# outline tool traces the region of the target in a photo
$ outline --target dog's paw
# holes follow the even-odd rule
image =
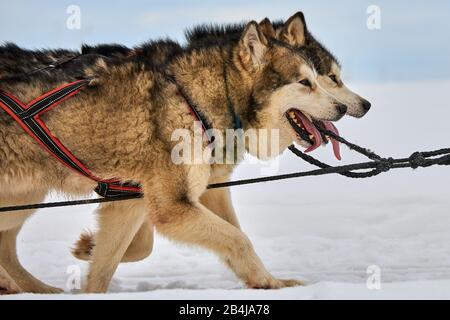
[[[0,295],[13,294],[23,293],[22,292],[22,291],[17,284],[13,281],[9,279],[3,278],[5,277],[0,277]]]
[[[288,287],[305,286],[306,284],[306,283],[300,280],[292,279],[280,279],[279,282],[280,280],[283,284],[283,287]]]
[[[88,230],[86,230],[81,234],[79,239],[78,240],[75,244],[71,251],[72,255],[76,258],[80,260],[88,261],[90,260],[92,256],[92,252],[95,245],[94,240],[94,236],[92,232]]]
[[[26,291],[26,292],[42,294],[57,294],[65,292],[63,291],[65,290],[55,287],[54,287],[47,285],[44,284],[44,285],[35,286]]]
[[[56,287],[54,287],[49,285],[31,276],[24,279],[23,283],[21,283],[21,292],[27,293],[46,294],[55,294],[62,293],[65,291],[61,289]]]
[[[40,293],[55,294],[65,293],[64,292],[64,290],[60,288],[48,286],[47,286],[42,290],[41,289]]]
[[[247,287],[253,289],[278,289],[290,287],[301,286],[305,285],[305,283],[301,281],[292,279],[278,279],[271,277],[267,277],[261,281],[255,282],[249,282],[247,283]]]

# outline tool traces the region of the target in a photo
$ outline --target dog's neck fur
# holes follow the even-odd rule
[[[236,117],[239,118],[240,127],[245,130],[251,128],[256,122],[256,112],[249,112],[252,106],[253,77],[245,68],[238,56],[236,44],[227,44],[223,45],[192,49],[172,60],[168,67],[168,71],[175,79],[196,106],[198,110],[206,119],[215,131],[214,135],[221,134],[223,142],[226,142],[226,129],[236,129]],[[220,165],[221,171],[225,170],[231,172],[236,165],[243,159],[244,154],[236,153],[237,149],[234,150],[234,165]],[[223,155],[228,157],[229,146],[224,145],[220,146],[216,144],[216,148],[223,147]],[[244,136],[235,132],[236,139]],[[236,148],[238,141],[234,140]],[[245,145],[244,141],[239,141]]]
[[[185,91],[197,106],[199,110],[211,123],[213,128],[222,130],[235,128],[235,123],[233,115],[233,111],[241,120],[244,128],[252,120],[247,117],[248,113],[247,110],[251,97],[252,87],[250,81],[250,77],[244,79],[242,70],[237,67],[235,61],[234,47],[230,45],[223,46],[214,46],[207,48],[195,49],[179,56],[172,61],[169,66],[169,72],[173,75],[177,82]],[[231,103],[233,110],[230,110],[229,103]]]

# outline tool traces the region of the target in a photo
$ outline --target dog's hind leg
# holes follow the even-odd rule
[[[142,199],[137,200],[130,200],[105,204],[102,204],[97,211],[99,222],[99,229],[95,236],[95,243],[86,286],[85,291],[89,293],[102,293],[107,291],[108,286],[115,271],[129,245],[139,229],[143,224],[147,211],[143,210]]]
[[[148,257],[151,253],[153,248],[154,236],[154,226],[150,218],[146,217],[139,230],[134,237],[130,245],[122,258],[121,262],[134,262],[142,260]]]
[[[22,292],[20,288],[10,276],[2,266],[0,266],[0,295],[5,294],[14,294]]]
[[[149,216],[147,216],[130,244],[120,262],[134,262],[142,260],[149,256],[151,253],[153,248],[154,234],[154,226]],[[93,250],[95,246],[95,234],[88,231],[82,233],[79,239],[76,243],[72,253],[77,259],[88,261],[92,259]],[[143,206],[141,210],[146,210]]]
[[[42,293],[58,293],[63,290],[46,285],[37,279],[24,269],[17,256],[16,238],[24,223],[29,216],[33,214],[35,210],[26,210],[8,213],[1,217],[0,222],[0,264],[20,288],[23,292]],[[40,203],[44,198],[46,193],[36,192],[10,196],[1,195],[0,202],[0,206],[34,203]]]

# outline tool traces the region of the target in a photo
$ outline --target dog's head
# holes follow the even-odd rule
[[[371,106],[370,102],[350,90],[343,82],[341,76],[341,67],[336,58],[320,43],[314,38],[308,30],[303,13],[299,11],[285,22],[276,22],[272,25],[267,18],[260,23],[266,35],[271,36],[296,48],[310,59],[318,73],[318,84],[336,98],[348,107],[347,114],[358,118],[363,116],[367,113]]]
[[[240,73],[242,81],[240,85],[251,89],[251,97],[246,110],[239,110],[247,116],[249,128],[258,129],[278,129],[279,141],[278,149],[282,151],[295,141],[311,152],[328,139],[321,135],[317,127],[321,126],[331,130],[336,131],[331,122],[339,120],[347,111],[347,106],[322,87],[313,65],[301,52],[282,42],[275,39],[268,39],[263,31],[265,29],[255,22],[250,22],[245,28],[234,50],[233,62],[235,67]],[[264,158],[260,153],[256,152],[255,157]],[[337,149],[336,156],[340,157]]]

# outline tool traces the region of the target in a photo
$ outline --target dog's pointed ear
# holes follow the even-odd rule
[[[307,28],[304,16],[302,12],[298,12],[288,19],[284,25],[279,36],[279,40],[286,42],[290,45],[298,47],[306,44],[306,40]]]
[[[261,31],[260,26],[254,21],[250,21],[247,25],[241,36],[239,43],[239,55],[245,67],[251,69],[251,68],[258,69],[264,62],[264,56],[268,48],[268,41],[265,35]]]
[[[266,17],[259,23],[260,28],[263,34],[268,38],[274,38],[276,37],[276,33],[274,28],[270,20]]]

